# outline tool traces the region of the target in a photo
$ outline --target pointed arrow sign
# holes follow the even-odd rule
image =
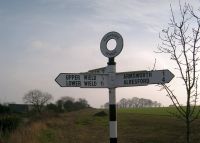
[[[81,86],[80,75],[79,73],[60,73],[55,80],[61,87],[79,87]]]
[[[90,88],[108,88],[108,83],[107,78],[108,80],[108,74],[101,74],[85,73],[60,73],[55,80],[61,87],[73,87]]]
[[[168,70],[156,70],[154,71],[137,71],[127,72],[117,73],[116,76],[116,87],[122,87],[139,86],[145,86],[149,84],[158,84],[169,83],[174,77],[174,75]]]

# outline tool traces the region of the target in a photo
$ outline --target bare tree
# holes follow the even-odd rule
[[[135,97],[133,97],[132,100],[133,106],[134,108],[138,108],[139,106],[139,98]]]
[[[134,97],[131,99],[127,99],[123,98],[119,101],[117,105],[118,105],[118,108],[138,108],[149,107],[153,107],[162,106],[160,105],[162,104],[155,101],[151,101],[153,100],[147,99]]]
[[[118,102],[120,103],[118,103],[120,108],[127,108],[127,99],[123,98]]]
[[[132,99],[127,99],[127,108],[132,108],[133,106],[133,104]]]
[[[38,113],[41,113],[42,107],[46,104],[51,100],[52,100],[52,95],[48,93],[41,92],[40,90],[34,89],[36,90],[32,90],[28,92],[28,93],[24,95],[23,100],[26,104],[27,103],[33,104],[34,107]]]
[[[163,89],[166,89],[167,95],[171,100],[179,113],[174,115],[185,122],[186,128],[187,143],[191,142],[190,141],[191,124],[194,120],[198,118],[200,111],[197,107],[198,91],[198,63],[199,59],[200,41],[200,34],[199,36],[200,28],[200,17],[194,11],[191,5],[187,4],[181,5],[179,1],[179,6],[180,16],[177,16],[176,17],[171,5],[171,17],[169,25],[167,28],[162,30],[160,37],[162,44],[159,48],[159,52],[169,54],[172,60],[176,63],[178,72],[180,73],[180,77],[184,83],[185,88],[186,92],[186,108],[181,105],[179,100],[172,89],[168,85],[163,84]],[[196,12],[200,12],[200,9],[199,11]]]

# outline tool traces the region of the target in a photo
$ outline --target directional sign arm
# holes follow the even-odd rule
[[[108,88],[108,74],[101,74],[85,73],[61,73],[56,77],[55,81],[62,87],[73,87],[90,88]]]
[[[150,83],[153,84],[161,84],[168,83],[174,78],[174,74],[172,73],[167,69],[168,70],[158,70],[152,71],[152,78],[150,78]]]
[[[80,75],[79,73],[61,73],[56,77],[55,81],[62,87],[79,87],[81,86]]]
[[[116,87],[122,87],[139,86],[145,86],[151,84],[158,84],[169,83],[174,77],[174,75],[168,70],[156,70],[154,71],[137,71],[127,72],[117,73],[116,76]]]

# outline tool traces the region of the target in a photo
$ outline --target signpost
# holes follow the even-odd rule
[[[115,32],[108,32],[102,39],[100,44],[100,48],[103,55],[108,58],[108,62],[106,67],[90,70],[88,72],[82,73],[60,73],[55,80],[61,87],[69,87],[92,88],[108,88],[109,90],[109,117],[110,123],[109,121],[110,135],[110,143],[117,143],[117,126],[116,103],[116,96],[115,92],[117,87],[124,87],[141,86],[145,86],[151,84],[160,84],[169,83],[174,77],[174,76],[168,69],[164,70],[140,71],[136,71],[116,73],[116,64],[114,60],[114,58],[118,55],[119,55],[123,48],[123,39],[121,35],[119,33]],[[111,50],[108,49],[107,46],[108,41],[110,40],[112,39],[116,40],[117,45],[116,45],[115,49]]]

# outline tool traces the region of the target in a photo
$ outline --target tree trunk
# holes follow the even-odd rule
[[[188,118],[187,117],[186,126],[186,133],[187,143],[190,143],[190,122]]]
[[[41,111],[40,106],[41,105],[37,104],[35,106],[38,113],[41,114]]]

